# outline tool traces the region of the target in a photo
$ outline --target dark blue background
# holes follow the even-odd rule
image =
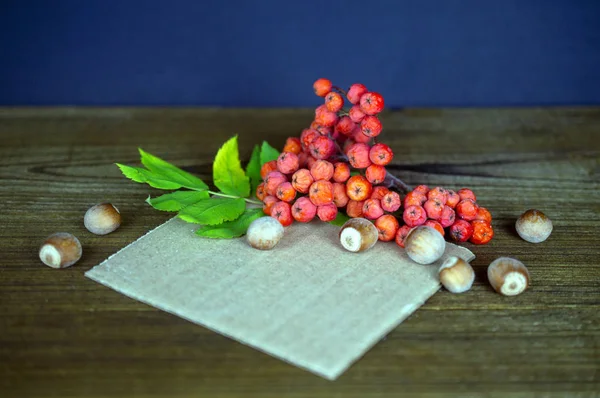
[[[566,0],[363,1],[265,0],[261,1],[149,0],[54,0],[0,0],[0,105],[136,105],[313,106],[320,101],[312,93],[312,82],[319,77],[330,77],[341,87],[359,81],[385,96],[387,107],[457,105],[600,104],[600,1]]]

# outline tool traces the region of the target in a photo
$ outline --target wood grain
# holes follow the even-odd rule
[[[298,135],[311,119],[310,109],[270,109],[0,108],[0,194],[2,227],[0,233],[0,390],[1,397],[379,397],[600,397],[600,108],[455,109],[408,109],[384,113],[382,138],[396,153],[391,171],[409,183],[474,188],[480,203],[493,211],[496,235],[491,244],[480,247],[466,244],[475,254],[476,283],[471,291],[458,296],[441,291],[375,347],[336,382],[326,381],[205,329],[121,295],[82,276],[85,271],[170,217],[151,209],[143,201],[152,190],[124,179],[113,163],[137,164],[139,146],[210,180],[212,158],[220,145],[231,135],[239,134],[241,155],[247,160],[253,144],[266,140],[279,148],[288,136]],[[486,265],[500,255],[516,256],[529,266],[533,286],[521,296],[506,298],[494,293],[485,280]],[[84,246],[84,258],[72,268],[57,271],[43,266],[37,257],[39,243],[56,230],[77,234]],[[124,225],[115,233],[101,238],[84,230],[82,218],[88,207],[103,200],[115,203],[124,215]],[[527,208],[539,208],[552,218],[555,228],[549,240],[537,246],[520,240],[514,231],[515,218]]]

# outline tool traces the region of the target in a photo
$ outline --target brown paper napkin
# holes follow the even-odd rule
[[[329,379],[335,379],[371,347],[412,313],[440,288],[436,270],[446,256],[455,255],[471,260],[475,257],[469,250],[449,243],[441,260],[430,266],[419,265],[409,260],[403,250],[393,243],[379,243],[369,251],[356,254],[343,250],[337,239],[339,228],[322,222],[296,223],[286,229],[286,234],[277,247],[270,251],[260,251],[250,248],[244,239],[216,240],[195,237],[194,230],[198,227],[173,218],[87,272],[86,276],[128,296],[189,320]]]

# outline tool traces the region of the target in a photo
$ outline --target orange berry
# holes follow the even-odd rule
[[[472,190],[466,188],[462,188],[457,192],[460,198],[460,200],[469,199],[473,200],[474,202],[476,201],[476,197]]]
[[[277,171],[277,162],[278,161],[275,160],[264,163],[261,167],[260,174],[262,179],[264,180],[269,173],[273,171]]]
[[[423,194],[423,195],[427,195],[429,191],[429,187],[426,185],[420,185],[413,189],[413,192],[417,192]]]
[[[450,228],[449,231],[450,237],[454,240],[458,242],[464,242],[470,239],[473,233],[473,226],[467,221],[458,219]]]
[[[287,179],[285,175],[278,171],[273,171],[268,173],[264,180],[264,185],[266,193],[275,197],[277,188],[280,184],[287,181]]]
[[[298,169],[292,176],[292,185],[297,192],[304,193],[308,193],[310,187],[314,181],[312,175],[308,169]]]
[[[366,144],[357,142],[348,148],[347,152],[348,160],[351,166],[358,169],[362,169],[366,168],[371,165],[371,162],[369,156],[370,147]]]
[[[295,190],[290,182],[284,182],[277,187],[276,193],[276,197],[281,200],[285,202],[290,202],[294,200],[296,196],[296,190]]]
[[[297,155],[301,153],[302,151],[302,145],[300,139],[296,137],[289,137],[287,139],[283,149],[283,152],[288,152],[293,153]]]
[[[368,137],[376,137],[381,133],[382,129],[382,124],[377,116],[366,115],[363,119],[360,124],[362,133]]]
[[[422,206],[412,206],[406,207],[403,213],[403,219],[406,225],[413,227],[419,226],[425,223],[427,219],[427,214],[425,210]]]
[[[272,206],[271,211],[271,217],[276,219],[285,227],[290,225],[293,221],[293,217],[292,217],[290,204],[282,201],[278,201]]]
[[[313,87],[315,94],[320,97],[324,97],[331,91],[332,87],[332,83],[329,79],[323,78],[319,78],[314,82]]]
[[[393,153],[391,149],[388,145],[381,143],[377,143],[370,148],[369,157],[372,163],[384,166],[390,163],[393,158]]]
[[[400,196],[397,192],[389,191],[381,200],[381,204],[383,209],[388,212],[393,212],[397,211],[400,207],[401,205],[401,201]]]
[[[492,216],[490,212],[484,207],[479,206],[475,220],[482,220],[486,222],[491,225],[492,220]]]
[[[443,227],[445,228],[451,226],[455,221],[455,213],[454,209],[453,209],[447,205],[445,205],[442,211],[442,213],[440,219],[438,220],[442,226]]]
[[[329,92],[325,97],[325,104],[328,110],[332,112],[337,112],[341,110],[344,104],[344,100],[343,98],[339,93],[335,92]]]
[[[269,215],[271,215],[271,210],[274,204],[278,202],[279,200],[274,196],[268,195],[264,197],[263,202],[263,210],[264,214]]]
[[[298,155],[290,152],[282,152],[279,156],[277,160],[277,167],[280,172],[284,174],[290,174],[295,172],[299,167],[299,160]]]
[[[412,206],[420,206],[424,203],[425,203],[427,199],[425,194],[418,192],[414,191],[410,192],[405,196],[404,201],[404,207],[406,208]]]
[[[334,173],[334,168],[333,164],[325,160],[316,160],[309,170],[314,180],[329,180],[333,177]]]
[[[460,196],[454,191],[452,190],[448,190],[447,193],[447,198],[446,205],[454,209],[460,200]]]
[[[372,164],[367,167],[365,174],[368,181],[375,185],[383,182],[385,178],[386,174],[386,169],[384,166]]]
[[[357,127],[353,132],[351,137],[356,143],[360,143],[365,144],[370,142],[371,138],[365,135],[360,128],[361,127]]]
[[[351,200],[359,201],[363,201],[369,198],[373,190],[372,185],[366,178],[360,175],[356,175],[349,178],[346,184],[346,192],[348,196]]]
[[[448,192],[445,188],[441,187],[436,187],[432,189],[427,193],[427,198],[430,199],[435,199],[439,200],[442,204],[443,206],[447,201],[448,196]]]
[[[455,209],[458,216],[462,219],[469,221],[471,221],[475,219],[478,213],[478,206],[473,200],[469,199],[463,199],[457,204]]]
[[[315,216],[317,211],[317,207],[311,202],[309,198],[304,196],[297,199],[295,203],[292,206],[292,215],[295,220],[299,222],[310,222]]]
[[[370,197],[371,199],[375,199],[382,200],[384,196],[390,192],[390,190],[386,187],[381,185],[373,187],[372,193]]]
[[[494,236],[494,232],[492,226],[487,222],[483,220],[475,220],[471,222],[473,229],[472,235],[470,238],[470,242],[476,244],[485,244],[489,242]]]
[[[357,104],[353,106],[352,106],[349,111],[349,116],[354,123],[360,123],[366,115],[362,110],[358,104]]]
[[[359,201],[349,200],[346,207],[346,211],[347,215],[351,218],[358,218],[363,216],[362,210],[363,208],[364,201]]]
[[[335,204],[331,203],[328,204],[317,206],[317,215],[321,221],[327,222],[332,221],[336,218],[338,211],[338,210]]]
[[[348,164],[344,162],[338,162],[334,164],[334,169],[333,180],[336,182],[341,183],[345,183],[349,178],[351,173],[350,168]]]
[[[444,204],[437,198],[433,198],[427,200],[423,205],[428,217],[433,220],[437,220],[441,218],[444,207]]]
[[[333,202],[333,186],[331,182],[324,180],[317,180],[310,186],[309,191],[309,197],[312,203],[318,206],[328,204]]]
[[[347,97],[349,101],[353,104],[355,104],[359,103],[360,99],[360,97],[368,91],[365,85],[364,85],[360,83],[356,83],[352,85],[351,85],[347,93]]]
[[[375,220],[382,216],[384,212],[378,199],[368,199],[364,201],[362,212],[364,217],[368,219]]]
[[[344,135],[347,136],[351,134],[357,125],[351,120],[349,116],[342,116],[338,121],[336,125],[336,129],[339,133]]]
[[[310,126],[310,129],[314,129],[315,130],[321,135],[330,135],[333,131],[331,127],[322,125],[315,121],[313,121]]]
[[[379,240],[384,241],[390,241],[394,239],[399,228],[399,224],[397,220],[394,216],[387,214],[389,215],[383,215],[377,219],[374,223],[379,232]]]
[[[312,142],[318,137],[322,135],[317,130],[310,128],[312,129],[304,129],[301,134],[300,138],[301,144],[304,149],[307,149]]]
[[[433,220],[427,220],[424,225],[429,226],[437,230],[443,237],[445,234],[445,233],[444,229],[441,224],[437,221]]]
[[[264,186],[265,185],[264,182],[258,185],[256,189],[256,196],[258,199],[262,201],[266,195],[265,189]]]
[[[333,194],[334,198],[333,200],[334,204],[338,207],[342,207],[346,206],[349,200],[349,199],[346,193],[346,188],[345,184],[336,182],[334,183],[333,184]]]
[[[398,229],[396,233],[395,240],[396,244],[404,249],[405,245],[405,241],[406,237],[408,234],[412,229],[413,228],[407,225],[404,225]]]

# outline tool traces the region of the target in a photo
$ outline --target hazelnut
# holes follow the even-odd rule
[[[488,268],[488,279],[493,288],[499,293],[508,296],[512,296],[520,294],[528,287],[530,278],[529,273],[525,265],[516,259],[505,257],[500,257],[492,262]]]
[[[276,246],[284,234],[284,227],[278,220],[269,216],[261,217],[253,221],[248,228],[246,237],[249,244],[251,247],[261,250],[269,250]]]
[[[430,264],[438,260],[443,254],[445,250],[445,241],[442,235],[434,228],[427,226],[419,226],[412,229],[405,238],[405,249],[408,256],[414,261],[420,264]]]
[[[364,218],[352,218],[345,223],[341,228],[339,234],[340,243],[344,249],[353,252],[358,252],[365,251],[374,246],[378,239],[379,235],[378,230],[372,222]]]
[[[439,277],[442,284],[447,290],[453,293],[462,293],[467,291],[471,288],[475,278],[475,274],[473,269],[470,264],[463,259],[455,256],[450,256],[444,261],[439,270]]]
[[[121,216],[118,209],[113,205],[109,203],[102,203],[93,206],[86,211],[84,218],[84,226],[92,233],[99,235],[106,235],[116,230],[121,225]]]
[[[76,263],[82,257],[82,248],[78,239],[70,233],[56,233],[51,235],[45,240],[40,248],[39,257],[44,264],[53,268],[66,268]]]
[[[545,241],[551,234],[553,227],[551,220],[543,213],[541,211],[533,209],[529,209],[520,216],[515,225],[517,232],[521,238],[528,242],[535,243],[539,243]]]

